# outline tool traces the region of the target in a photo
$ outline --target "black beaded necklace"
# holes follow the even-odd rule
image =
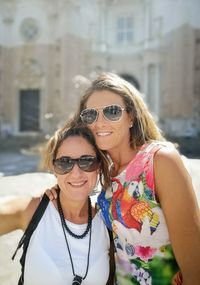
[[[57,204],[59,213],[61,217],[61,221],[65,222],[63,224],[65,228],[68,233],[69,234],[73,237],[79,239],[81,239],[85,237],[88,233],[91,227],[92,221],[92,209],[90,197],[88,197],[88,221],[86,229],[83,234],[79,235],[75,234],[70,230],[65,221],[64,215],[61,204],[59,194],[60,190],[58,193],[58,195]]]
[[[85,231],[82,235],[77,235],[72,232],[67,225],[65,221],[64,215],[60,200],[60,191],[58,191],[57,204],[58,209],[61,221],[61,223],[65,239],[69,255],[72,269],[73,274],[74,278],[72,282],[72,285],[80,285],[82,282],[86,277],[88,273],[89,265],[89,260],[91,244],[91,240],[92,224],[92,210],[91,201],[89,197],[88,200],[88,223],[87,227]],[[74,266],[71,253],[70,250],[69,245],[66,234],[65,230],[73,237],[79,239],[83,239],[87,234],[89,231],[89,242],[87,260],[87,264],[86,271],[84,277],[82,277],[78,275],[76,275],[74,270]]]

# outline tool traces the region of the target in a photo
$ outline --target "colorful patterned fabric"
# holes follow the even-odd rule
[[[116,250],[116,273],[118,285],[131,285],[135,284],[148,285],[167,285],[172,283],[173,277],[179,269],[175,260],[173,252],[170,243],[168,231],[164,215],[156,196],[154,184],[153,163],[154,154],[162,147],[167,147],[166,145],[155,142],[147,145],[144,145],[122,173],[113,179],[112,189],[102,190],[98,198],[98,205],[101,210],[103,218],[106,224],[113,232],[114,239]]]

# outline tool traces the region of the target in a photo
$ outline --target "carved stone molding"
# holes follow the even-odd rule
[[[44,78],[41,66],[35,59],[27,59],[23,62],[22,67],[17,77],[17,81],[16,83],[19,89],[41,89],[43,84],[43,78]]]
[[[8,0],[3,2],[2,1],[0,9],[2,9],[3,22],[8,25],[12,24],[14,21],[15,14],[16,4],[15,2],[11,0]]]
[[[23,39],[27,42],[31,42],[37,39],[38,38],[40,29],[39,28],[39,24],[37,20],[33,18],[25,18],[22,22],[20,26],[20,33]]]

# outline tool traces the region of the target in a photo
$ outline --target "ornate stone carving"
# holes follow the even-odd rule
[[[39,63],[34,59],[28,59],[23,62],[21,70],[18,75],[17,78],[17,84],[20,89],[29,89],[27,88],[34,89],[40,89],[42,86],[43,74],[42,69]]]
[[[25,41],[30,42],[36,40],[39,35],[39,25],[37,20],[33,18],[25,18],[22,22],[20,26],[20,31],[21,35]]]
[[[13,23],[14,22],[15,10],[15,3],[13,1],[9,0],[2,2],[1,5],[2,5],[1,8],[3,12],[2,14],[3,18],[3,22],[8,25]]]

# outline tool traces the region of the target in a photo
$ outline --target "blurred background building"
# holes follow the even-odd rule
[[[71,115],[75,109],[83,89],[91,79],[99,73],[105,71],[114,72],[131,82],[144,94],[145,99],[165,133],[171,136],[194,137],[200,133],[200,0],[185,1],[181,0],[0,0],[0,136],[15,135],[27,135],[50,134]]]

